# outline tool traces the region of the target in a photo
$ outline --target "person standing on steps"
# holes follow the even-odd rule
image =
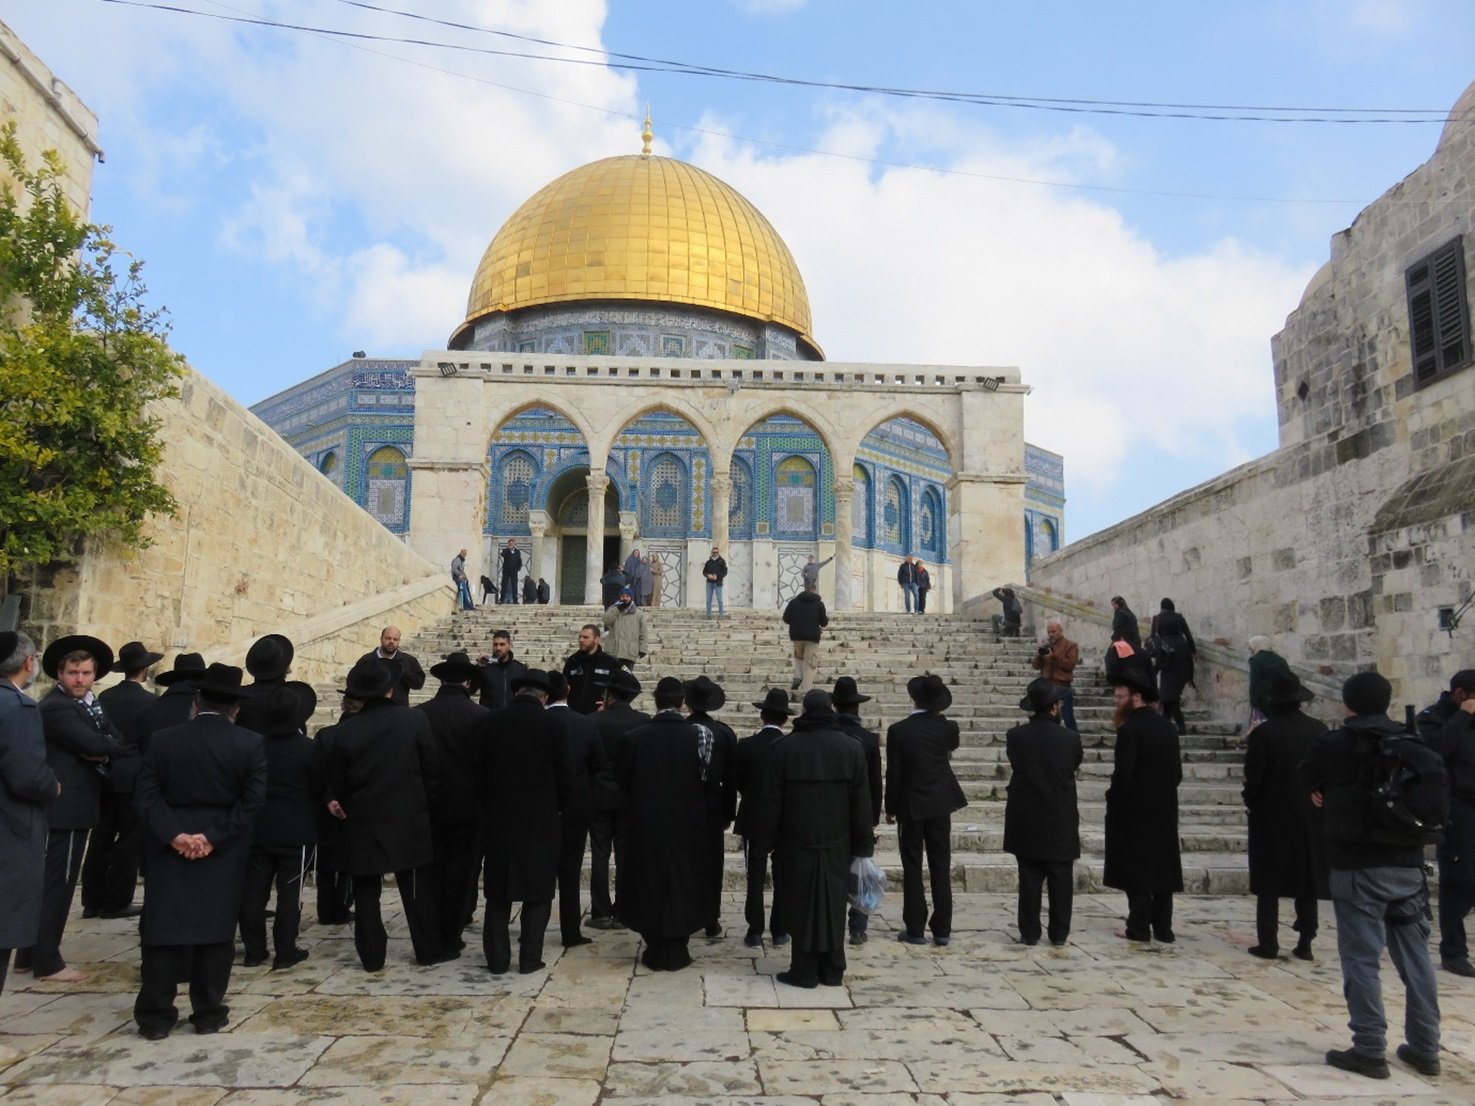
[[[515,538],[509,538],[505,547],[499,552],[499,570],[500,582],[498,602],[515,604],[518,600],[517,579],[523,567],[522,552],[518,550]]]
[[[917,613],[918,588],[917,567],[912,555],[907,555],[898,568],[897,581],[902,591],[904,602],[904,609],[906,613]]]
[[[1002,637],[1019,637],[1021,632],[1023,608],[1013,589],[1008,587],[995,587],[991,593],[1002,605],[1002,614],[993,618],[995,633]]]
[[[479,657],[477,663],[480,673],[478,682],[479,704],[491,710],[501,709],[511,701],[511,682],[527,671],[527,665],[514,657],[510,631],[499,628],[492,635],[491,654]]]
[[[570,708],[582,714],[594,714],[603,695],[601,685],[609,682],[611,674],[619,668],[617,660],[603,650],[600,626],[590,623],[584,625],[579,632],[577,650],[566,659],[562,671],[569,684],[568,701]]]
[[[714,546],[711,556],[705,563],[702,570],[706,585],[706,617],[711,618],[714,598],[717,604],[719,617],[725,616],[725,607],[723,591],[725,578],[728,573],[728,566],[719,549]]]
[[[745,919],[747,926],[744,943],[749,949],[763,946],[765,881],[770,868],[770,854],[757,837],[762,824],[763,796],[770,756],[777,744],[785,738],[783,727],[795,713],[787,692],[779,688],[770,688],[763,700],[752,704],[759,712],[762,725],[758,731],[738,742],[735,763],[740,801],[733,830],[742,839],[746,871]],[[777,901],[782,877],[778,867],[773,867],[773,908],[768,915],[769,930],[775,947],[786,945],[790,939],[777,918]]]
[[[649,581],[650,597],[646,605],[653,608],[661,606],[665,567],[658,553],[652,552],[647,554],[646,572],[645,579]]]
[[[1131,645],[1132,652],[1140,652],[1142,648],[1140,629],[1137,618],[1122,596],[1118,595],[1110,598],[1110,604],[1113,611],[1111,638],[1111,642],[1124,641]]]
[[[813,686],[817,673],[820,644],[823,629],[829,621],[825,606],[816,589],[808,587],[790,599],[782,615],[783,620],[789,627],[795,673],[790,687],[802,696]]]
[[[919,615],[925,613],[927,604],[927,597],[932,587],[930,575],[923,562],[919,560],[916,564],[917,594],[917,611]]]
[[[1073,682],[1075,669],[1079,662],[1079,646],[1064,636],[1062,624],[1058,620],[1052,619],[1046,622],[1046,641],[1038,646],[1037,655],[1030,660],[1031,667],[1040,672],[1041,677],[1049,680],[1059,688],[1062,723],[1069,729],[1079,732],[1073,712]]]
[[[466,570],[467,549],[462,548],[451,561],[450,570],[452,578],[462,610],[469,611],[475,609],[468,576]]]
[[[879,824],[882,816],[883,792],[883,774],[879,733],[866,729],[859,716],[859,706],[872,698],[860,693],[855,677],[843,676],[836,681],[831,693],[837,728],[855,738],[865,752],[873,828]],[[848,917],[849,943],[854,946],[863,945],[867,939],[869,914],[851,906]]]
[[[633,602],[638,606],[642,605],[639,598],[641,586],[641,577],[644,562],[638,547],[632,549],[625,561],[622,569],[626,577],[626,586],[631,589]]]
[[[833,555],[823,561],[817,561],[816,556],[811,554],[801,571],[802,585],[807,588],[812,585],[817,591],[819,582],[819,574],[821,569],[835,559]]]
[[[648,630],[644,611],[636,604],[632,587],[626,586],[621,591],[615,603],[604,612],[603,622],[606,633],[603,637],[606,652],[615,658],[617,665],[628,670],[633,670],[637,663],[646,656],[648,645]]]
[[[1159,613],[1153,617],[1147,652],[1155,660],[1163,715],[1175,724],[1180,736],[1186,734],[1186,724],[1181,707],[1181,700],[1185,687],[1194,684],[1196,646],[1186,619],[1177,612],[1173,599],[1165,598],[1161,600]]]
[[[391,625],[382,630],[378,647],[365,655],[361,660],[376,658],[397,665],[397,679],[393,687],[392,700],[397,706],[409,706],[409,692],[419,690],[425,686],[426,674],[417,658],[403,651],[400,647],[402,634],[399,627]]]

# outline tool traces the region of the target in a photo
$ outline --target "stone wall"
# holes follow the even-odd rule
[[[1461,234],[1467,274],[1475,269],[1475,134],[1466,122],[1448,124],[1433,157],[1361,213],[1352,226],[1333,237],[1331,256],[1272,343],[1281,448],[1035,563],[1031,581],[1036,588],[1101,604],[1119,593],[1145,618],[1165,595],[1174,598],[1198,637],[1242,653],[1249,635],[1272,635],[1278,651],[1304,672],[1335,680],[1372,665],[1394,681],[1398,702],[1432,701],[1454,670],[1470,665],[1473,618],[1452,635],[1438,631],[1438,608],[1456,606],[1469,595],[1475,556],[1475,372],[1469,367],[1417,390],[1413,382],[1406,270]],[[1474,84],[1451,112],[1462,121],[1475,112]]]
[[[63,191],[67,198],[84,217],[89,210],[93,160],[102,153],[97,141],[98,119],[5,24],[0,23],[0,123],[16,122],[18,140],[29,168],[39,167],[43,152],[54,149],[61,157],[64,172]],[[0,166],[0,184],[14,185],[7,170]]]

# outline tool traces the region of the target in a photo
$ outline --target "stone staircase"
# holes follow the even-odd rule
[[[1008,775],[1003,734],[1026,718],[1017,706],[1032,673],[1033,642],[994,638],[987,622],[951,616],[857,613],[833,614],[819,668],[824,687],[841,675],[851,675],[873,699],[862,707],[863,722],[881,732],[912,709],[904,688],[908,677],[925,670],[941,676],[954,694],[949,716],[960,724],[963,741],[952,762],[970,805],[953,816],[953,883],[957,890],[985,892],[1012,891],[1017,883],[1013,856],[1000,852]],[[704,673],[724,686],[728,703],[717,715],[742,738],[760,726],[752,703],[770,686],[788,687],[792,674],[787,633],[776,612],[734,611],[722,619],[706,620],[699,609],[650,611],[650,653],[636,671],[647,688],[635,705],[650,711],[650,687],[664,674],[689,679]],[[1189,711],[1189,732],[1183,740],[1184,778],[1179,794],[1185,887],[1191,893],[1246,894],[1245,818],[1239,790],[1244,741],[1236,725],[1214,721],[1203,712]],[[536,667],[562,667],[582,624],[601,620],[595,607],[505,606],[458,612],[404,646],[428,667],[454,649],[476,656],[488,652],[494,629],[511,630],[515,656]],[[1111,694],[1093,657],[1077,673],[1075,711],[1086,752],[1078,783],[1083,855],[1076,868],[1077,887],[1084,891],[1100,890],[1105,794],[1112,768]],[[901,876],[894,826],[879,825],[877,859],[895,881]],[[742,887],[742,860],[736,836],[729,839],[728,888]],[[337,708],[335,689],[318,689],[324,709]],[[433,679],[418,699],[434,693]]]

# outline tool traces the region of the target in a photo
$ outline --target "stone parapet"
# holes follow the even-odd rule
[[[13,122],[17,125],[17,137],[29,168],[39,167],[44,151],[53,150],[60,156],[63,170],[62,187],[67,200],[85,217],[90,208],[93,158],[102,159],[102,150],[98,143],[98,121],[96,115],[6,25],[0,22],[0,123]],[[14,185],[7,170],[0,166],[0,182]]]

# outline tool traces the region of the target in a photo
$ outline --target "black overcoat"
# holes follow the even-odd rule
[[[177,683],[171,685],[141,712],[137,722],[140,756],[146,753],[153,734],[189,721],[196,693],[194,686],[187,683]]]
[[[506,662],[489,661],[481,667],[481,684],[479,698],[480,705],[491,710],[497,710],[506,706],[511,701],[512,693],[510,686],[512,680],[526,673],[527,667],[525,663],[510,656]]]
[[[1298,768],[1327,728],[1323,723],[1298,711],[1273,714],[1247,736],[1242,795],[1248,814],[1248,856],[1251,892],[1258,896],[1329,898],[1328,875],[1319,809],[1311,803],[1308,790],[1298,783]]]
[[[1160,696],[1164,701],[1175,702],[1181,699],[1184,688],[1194,681],[1194,657],[1196,646],[1190,629],[1183,615],[1175,611],[1161,611],[1152,620],[1152,633],[1170,642],[1174,647],[1172,653],[1159,659],[1157,663]]]
[[[460,684],[444,684],[433,698],[417,707],[429,720],[436,749],[437,777],[432,788],[435,798],[431,813],[432,822],[438,832],[461,830],[472,832],[480,824],[488,724],[494,712],[471,701],[470,693]]]
[[[1444,837],[1437,850],[1440,863],[1440,880],[1447,885],[1458,885],[1466,888],[1475,887],[1475,715],[1456,710],[1442,727],[1428,738],[1428,744],[1444,758],[1450,782],[1450,814]]]
[[[711,866],[720,859],[708,845],[711,796],[720,796],[722,782],[708,766],[704,769],[699,754],[700,728],[675,711],[661,711],[647,724],[629,732],[625,758],[616,766],[621,786],[628,799],[626,869],[620,880],[619,918],[642,936],[682,940],[710,921],[715,873]]]
[[[267,796],[262,810],[256,821],[252,844],[254,848],[266,850],[287,850],[307,847],[316,843],[318,835],[318,813],[322,806],[324,789],[316,744],[303,733],[269,733],[262,743],[267,765]]]
[[[155,733],[140,770],[134,793],[135,807],[149,840],[142,853],[147,876],[140,932],[144,946],[209,945],[234,940],[254,824],[267,798],[267,770],[262,737],[214,713],[205,713],[186,724]],[[205,834],[214,851],[202,859],[188,860],[174,851],[170,843],[179,834]]]
[[[563,673],[569,685],[567,701],[570,708],[583,714],[594,714],[604,691],[594,684],[606,682],[616,666],[616,660],[600,647],[592,653],[577,651],[568,657],[563,667]]]
[[[785,733],[780,727],[769,724],[756,733],[738,742],[735,759],[736,786],[740,800],[732,832],[746,838],[752,838],[760,829],[762,822],[763,789],[771,753],[777,743],[785,739]]]
[[[1129,643],[1135,652],[1140,652],[1142,647],[1139,622],[1136,615],[1128,607],[1124,606],[1115,610],[1113,614],[1111,637],[1112,642],[1121,640]]]
[[[120,750],[110,757],[107,786],[115,794],[131,794],[141,762],[140,739],[140,721],[144,711],[157,700],[157,696],[135,681],[125,681],[102,692],[97,698],[120,735]]]
[[[99,771],[97,758],[107,759],[122,750],[122,736],[109,720],[98,722],[82,702],[69,696],[58,683],[40,702],[39,709],[46,741],[48,762],[62,786],[61,794],[48,809],[49,829],[91,829],[98,824],[102,791],[105,785],[105,775]]]
[[[485,833],[485,893],[490,902],[551,902],[557,880],[561,835],[561,812],[571,800],[573,773],[567,743],[557,720],[532,695],[515,695],[511,703],[488,718],[485,757],[485,803],[483,810]]]
[[[921,820],[950,814],[966,806],[967,800],[950,766],[949,755],[961,744],[958,725],[943,715],[929,712],[916,712],[888,728],[886,743],[887,774],[884,806],[885,812],[900,820]]]
[[[344,823],[347,871],[355,875],[379,875],[427,865],[433,858],[430,819],[430,790],[437,775],[435,746],[426,714],[384,699],[370,699],[359,712],[333,728],[328,776],[330,792],[348,815]]]
[[[392,658],[382,658],[377,648],[370,651],[360,658],[360,662],[372,659],[390,660],[398,664],[400,669],[400,679],[392,688],[391,699],[396,705],[407,706],[409,702],[409,693],[423,688],[426,682],[426,673],[417,658],[401,650],[397,651]]]
[[[789,640],[816,642],[821,640],[823,628],[827,626],[829,621],[825,605],[817,592],[802,591],[792,597],[784,609],[782,620],[789,626]]]
[[[1003,849],[1021,859],[1055,863],[1076,860],[1080,855],[1079,816],[1075,773],[1084,759],[1080,735],[1047,716],[1036,716],[1026,723],[1009,730],[1006,736],[1006,753],[1011,772],[1006,801]]]
[[[735,761],[738,742],[735,732],[728,726],[705,712],[693,711],[689,716],[689,721],[707,727],[713,734],[711,775],[720,781],[718,792],[709,795],[709,809],[714,831],[720,835],[731,825],[736,816],[738,797]]]
[[[849,871],[852,857],[873,856],[874,836],[864,751],[853,737],[835,728],[834,714],[808,714],[795,719],[793,732],[772,749],[761,809],[762,827],[757,838],[761,849],[771,847],[784,878],[775,893],[774,910],[784,930],[791,935],[796,949],[818,953],[844,949]]]
[[[628,735],[637,728],[651,722],[651,716],[632,707],[629,703],[615,702],[591,716],[594,720],[601,740],[610,775],[606,787],[597,791],[595,797],[596,808],[600,810],[624,810],[629,803],[619,783],[619,764],[628,757]]]
[[[29,948],[36,942],[41,906],[45,849],[48,830],[47,807],[56,797],[57,779],[46,758],[46,744],[38,706],[9,680],[0,677],[0,949]]]
[[[882,815],[884,782],[882,763],[880,734],[866,728],[858,716],[836,712],[836,727],[859,741],[866,757],[868,784],[872,809],[872,826],[879,824]]]
[[[1183,891],[1183,883],[1178,826],[1178,787],[1183,777],[1177,727],[1149,706],[1132,711],[1116,734],[1113,775],[1106,795],[1104,884],[1131,894]]]
[[[269,705],[275,691],[285,685],[287,678],[283,677],[259,679],[244,687],[245,697],[241,700],[235,724],[265,737],[271,728]]]
[[[605,756],[603,742],[595,720],[598,716],[581,715],[565,706],[549,707],[549,715],[560,740],[567,747],[569,762],[569,794],[563,808],[565,816],[586,821],[595,810],[595,792],[608,790],[612,785],[611,773]]]
[[[331,767],[338,727],[348,716],[344,715],[338,723],[320,728],[314,739],[317,771],[323,788],[322,800],[317,809],[318,835],[316,857],[318,870],[348,871],[347,832],[343,821],[333,816],[327,808],[327,802],[335,797],[332,792]]]

